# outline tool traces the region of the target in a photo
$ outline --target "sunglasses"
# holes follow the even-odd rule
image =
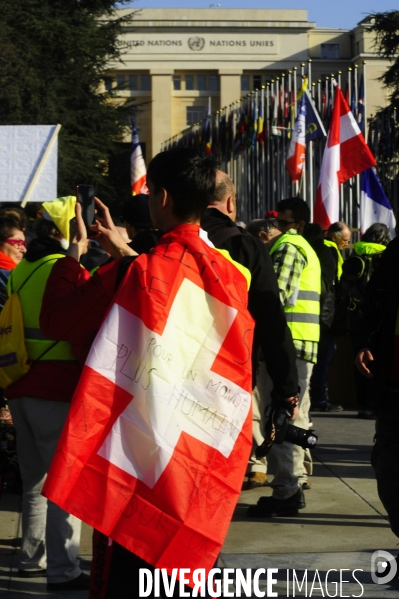
[[[17,248],[21,248],[22,247],[26,248],[28,244],[29,243],[25,240],[15,239],[10,238],[5,240],[5,242]]]

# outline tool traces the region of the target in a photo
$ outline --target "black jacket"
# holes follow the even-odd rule
[[[378,268],[373,274],[367,286],[363,309],[363,317],[360,323],[359,342],[358,350],[366,347],[370,349],[375,360],[372,365],[374,390],[377,410],[381,407],[388,383],[394,352],[395,330],[397,314],[399,306],[399,278],[397,269],[399,261],[399,237],[396,237],[387,247],[380,258]],[[395,382],[399,383],[399,371]]]
[[[280,299],[277,281],[270,255],[262,242],[240,230],[240,235],[234,235],[216,246],[228,250],[233,259],[250,270],[252,278],[249,293],[248,308],[256,324],[253,351],[254,373],[256,368],[259,347],[261,348],[274,388],[274,393],[281,397],[291,397],[297,392],[298,384],[296,366],[296,353]],[[207,208],[201,221],[201,227],[206,231],[211,241],[222,231],[228,228],[239,229],[228,216],[213,208]]]

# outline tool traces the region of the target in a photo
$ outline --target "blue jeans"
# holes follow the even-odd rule
[[[327,385],[327,380],[328,372],[336,350],[336,337],[329,335],[321,334],[318,349],[317,362],[314,366],[310,382],[310,393],[311,405],[319,405],[328,402]]]

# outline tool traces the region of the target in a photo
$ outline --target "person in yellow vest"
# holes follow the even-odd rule
[[[329,401],[327,383],[328,372],[336,350],[336,337],[337,333],[333,321],[330,328],[322,327],[318,351],[317,362],[313,370],[310,385],[311,410],[315,412],[338,412],[343,410],[342,406],[338,404],[334,404]],[[324,241],[324,245],[330,249],[335,265],[335,283],[333,286],[333,292],[336,298],[339,288],[339,282],[342,275],[342,271],[343,259],[341,251],[349,245],[351,237],[351,232],[348,226],[342,222],[336,222],[330,226],[327,233],[327,237]]]
[[[351,232],[348,226],[343,222],[338,221],[330,226],[327,232],[327,236],[324,242],[326,246],[331,248],[334,259],[337,265],[337,280],[339,280],[342,274],[343,259],[341,251],[348,247],[351,239]]]
[[[309,408],[310,404],[308,386],[314,363],[316,362],[320,329],[319,323],[321,282],[321,271],[319,259],[310,245],[301,234],[306,224],[310,219],[310,211],[306,202],[298,198],[289,198],[280,201],[277,206],[277,224],[282,234],[276,240],[270,251],[277,277],[280,295],[288,325],[291,331],[297,357],[296,361],[300,391],[298,415],[293,424],[304,429],[309,429]],[[265,517],[291,515],[298,515],[298,510],[306,506],[302,486],[307,483],[307,475],[304,468],[305,458],[305,449],[287,442],[280,445],[274,444],[268,454],[268,463],[275,476],[272,483],[273,496],[261,497],[256,505],[248,507],[247,515],[251,517]]]
[[[22,513],[22,540],[18,558],[18,575],[23,578],[47,576],[47,590],[80,589],[89,589],[89,576],[81,571],[77,557],[80,540],[81,522],[42,496],[41,491],[70,406],[70,402],[79,378],[81,369],[69,342],[49,340],[41,331],[39,321],[42,299],[47,280],[55,263],[66,255],[67,240],[69,236],[69,222],[74,213],[75,197],[69,196],[43,203],[45,217],[37,222],[36,231],[37,237],[31,241],[24,258],[12,272],[8,281],[8,295],[17,292],[20,299],[24,321],[25,343],[30,363],[30,369],[27,374],[7,388],[6,394],[17,434],[17,452],[23,486]],[[90,275],[82,267],[82,281]]]

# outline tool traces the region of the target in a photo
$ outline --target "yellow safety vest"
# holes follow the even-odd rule
[[[19,295],[22,309],[24,323],[25,343],[29,360],[35,361],[49,348],[50,348],[39,361],[76,361],[69,342],[59,341],[52,347],[55,341],[47,338],[42,332],[39,325],[39,319],[43,296],[47,281],[53,266],[58,259],[65,257],[61,254],[52,254],[34,262],[29,262],[24,258],[12,272],[8,280],[7,289],[9,296],[23,285]],[[24,286],[24,281],[32,274]]]
[[[279,246],[285,243],[289,243],[293,245],[302,253],[306,260],[306,265],[302,271],[299,282],[299,287],[295,305],[285,305],[284,310],[286,315],[287,323],[291,331],[293,339],[307,341],[318,342],[320,337],[320,327],[319,323],[320,307],[321,279],[321,269],[319,260],[315,252],[306,240],[300,235],[286,233],[280,236],[269,252],[272,256]]]
[[[337,280],[340,280],[342,273],[343,258],[341,253],[338,248],[335,242],[328,240],[325,239],[324,242],[325,245],[336,249],[338,258],[337,265]]]

